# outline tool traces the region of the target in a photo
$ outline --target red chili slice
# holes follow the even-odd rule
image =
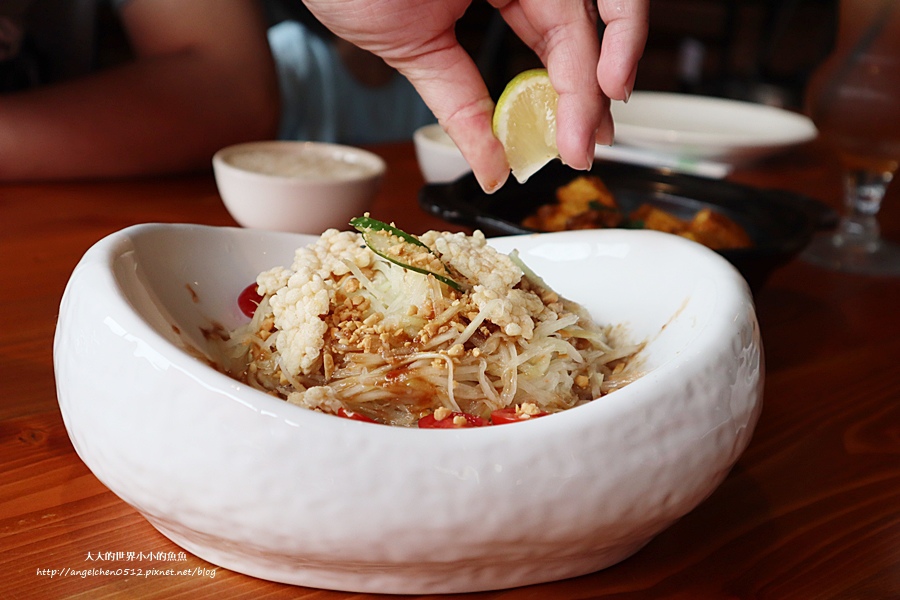
[[[495,425],[520,422],[547,415],[550,413],[540,412],[538,414],[526,416],[521,414],[517,414],[516,407],[506,407],[508,408],[499,409],[492,411],[490,419],[492,424]]]
[[[237,301],[240,310],[247,316],[252,318],[263,298],[258,292],[256,283],[252,283],[243,290],[239,295]]]
[[[345,409],[342,407],[337,410],[337,415],[344,418],[365,422],[374,423],[378,423],[375,420],[360,413],[354,411],[350,411]]]
[[[421,418],[418,422],[418,428],[442,428],[446,429],[479,427],[490,425],[490,422],[478,416],[462,412],[451,412],[447,417],[439,420],[435,418],[433,413]],[[465,422],[459,424],[455,423],[456,417],[463,417]]]

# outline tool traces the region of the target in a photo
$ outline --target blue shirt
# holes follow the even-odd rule
[[[334,45],[312,33],[297,21],[284,21],[270,28],[268,38],[277,67],[282,100],[282,116],[279,132],[280,139],[312,140],[351,144],[362,144],[411,139],[414,129],[436,120],[411,84],[398,72],[388,84],[375,88],[361,84],[346,69]]]

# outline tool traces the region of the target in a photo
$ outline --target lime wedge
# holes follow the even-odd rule
[[[521,73],[509,82],[497,102],[493,115],[492,123],[493,133],[503,146],[513,175],[519,183],[523,183],[550,161],[559,157],[556,141],[556,120],[558,95],[552,86],[546,69],[533,69]]]

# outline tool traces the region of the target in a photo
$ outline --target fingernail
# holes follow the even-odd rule
[[[625,95],[624,102],[627,103],[632,95],[636,79],[637,71],[637,66],[632,71],[625,85]]]
[[[603,145],[609,146],[613,145],[614,137],[614,125],[611,116],[607,115],[601,123],[595,136],[596,143]]]
[[[595,156],[595,150],[596,142],[599,132],[599,126],[594,132],[589,141],[589,145],[587,151],[586,170],[591,170]]]
[[[500,180],[494,179],[484,182],[478,180],[479,185],[485,193],[490,195],[494,193],[502,187],[508,178],[509,172],[507,172],[506,176]]]

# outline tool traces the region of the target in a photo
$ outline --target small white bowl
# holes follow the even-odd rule
[[[374,593],[432,594],[497,589],[562,579],[602,569],[630,556],[712,493],[747,446],[760,412],[764,373],[760,335],[750,293],[742,277],[724,258],[692,241],[653,231],[597,230],[490,239],[504,253],[517,248],[521,258],[559,292],[584,305],[599,322],[620,324],[637,340],[648,340],[639,357],[643,377],[597,401],[527,423],[458,430],[405,429],[352,421],[304,409],[255,390],[213,369],[201,355],[209,350],[209,333],[245,322],[235,298],[264,268],[291,263],[295,249],[314,240],[309,236],[235,228],[153,224],[135,226],[109,236],[90,248],[74,271],[63,296],[53,351],[60,410],[76,452],[100,480],[176,544],[214,564],[260,578],[306,586]]]
[[[288,141],[262,141],[235,145],[219,150],[213,157],[213,168],[220,195],[231,216],[244,227],[288,232],[318,234],[329,228],[347,229],[349,220],[368,210],[379,187],[386,168],[385,162],[374,153],[350,146],[318,142]]]
[[[427,183],[443,183],[453,181],[472,170],[451,138],[438,123],[421,127],[414,132],[413,138],[418,163],[423,176]]]

